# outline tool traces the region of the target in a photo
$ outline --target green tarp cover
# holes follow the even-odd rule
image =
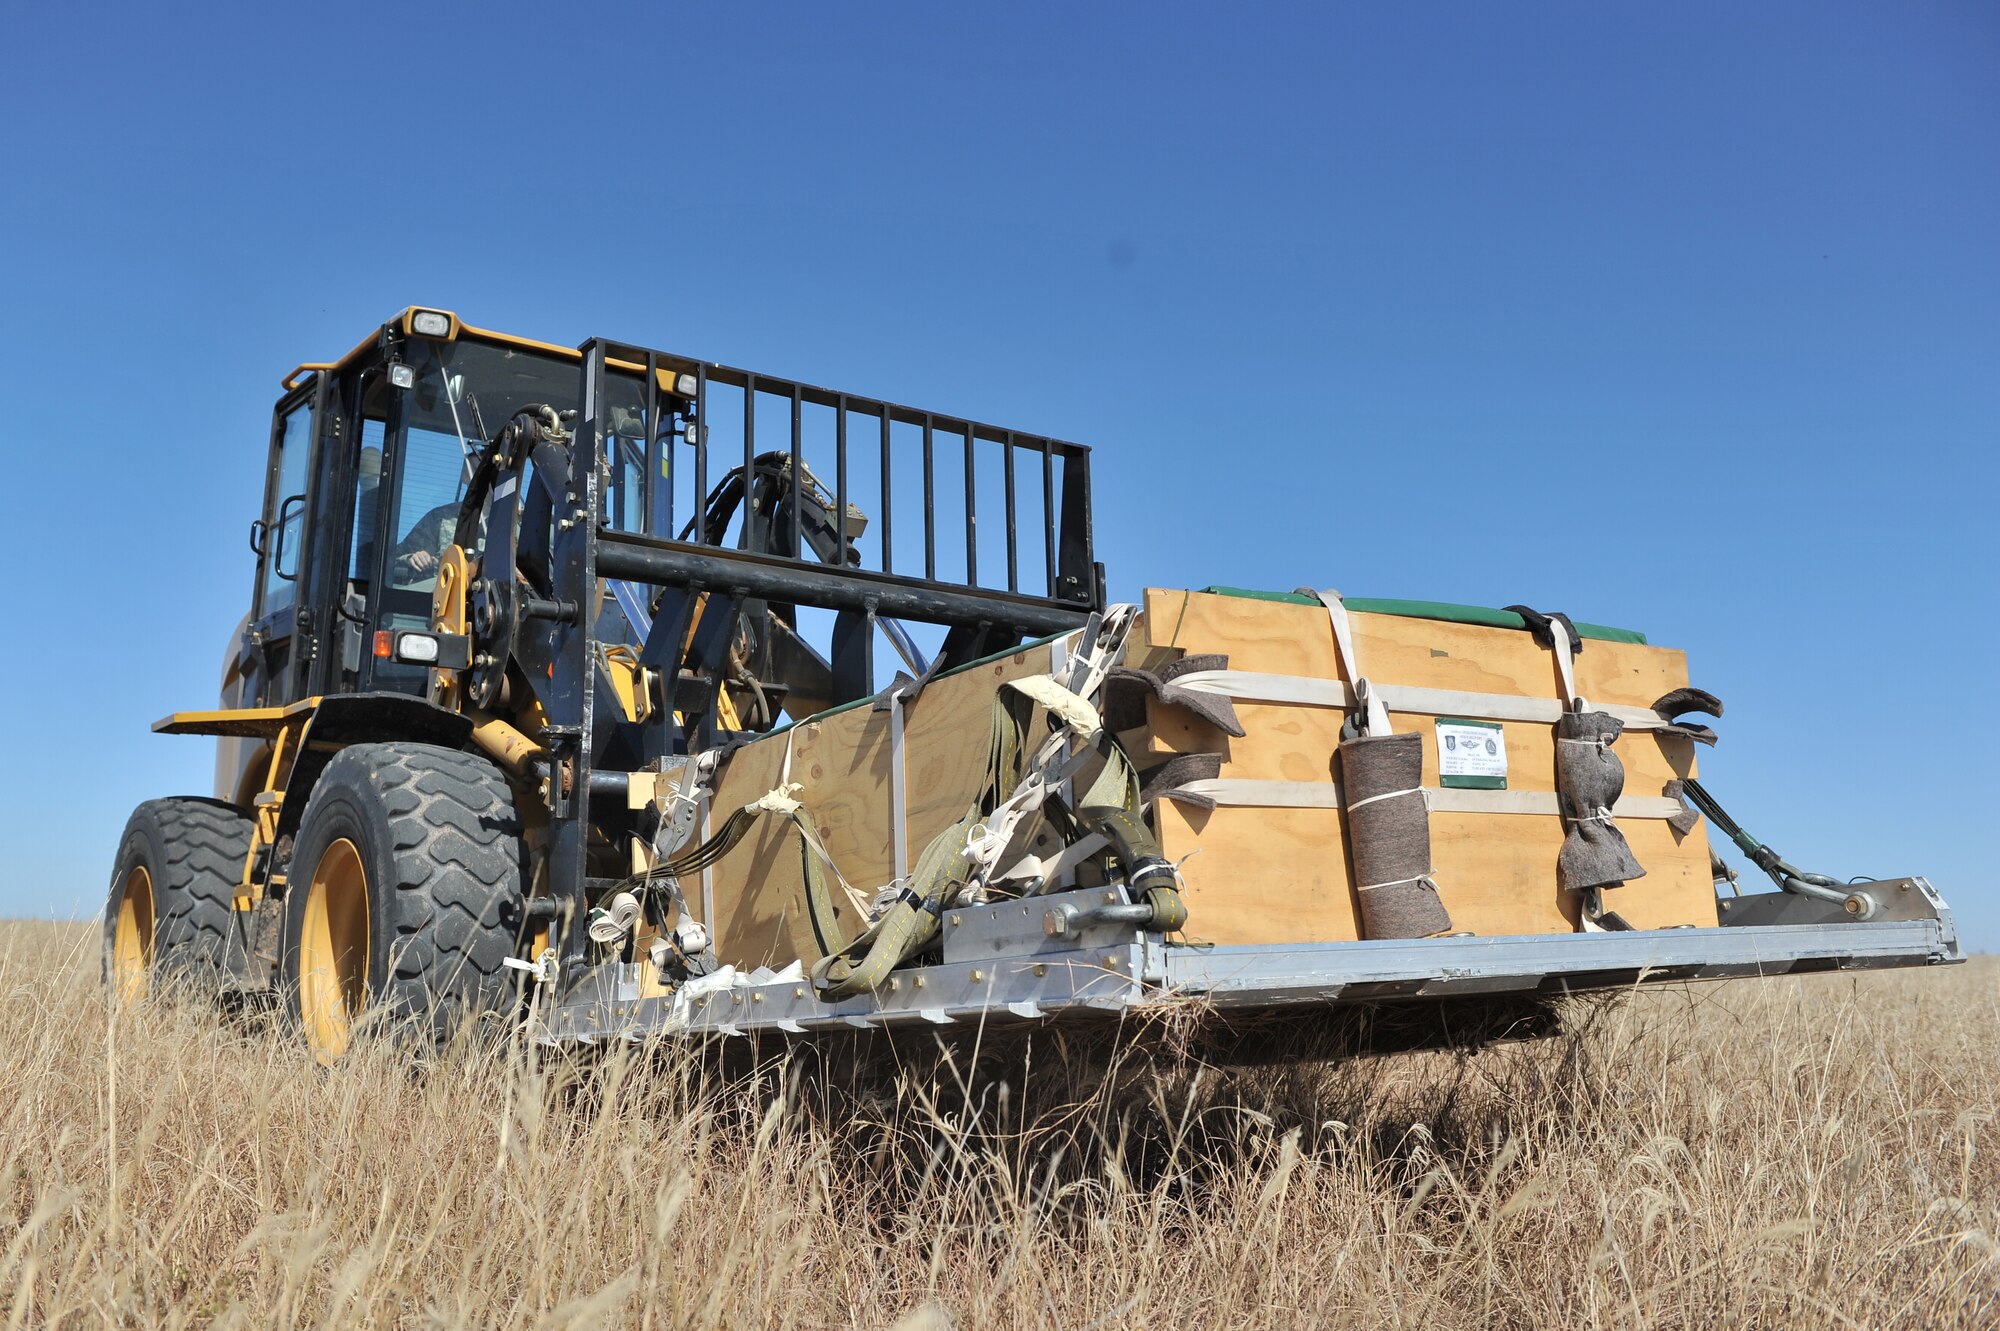
[[[1345,606],[1352,612],[1383,614],[1525,630],[1527,623],[1518,613],[1499,609],[1419,600],[1343,597]],[[1202,588],[1203,593],[1302,605],[1318,605],[1318,601],[1312,596],[1221,586]],[[1574,625],[1581,638],[1645,645],[1649,642],[1642,632],[1579,622]]]

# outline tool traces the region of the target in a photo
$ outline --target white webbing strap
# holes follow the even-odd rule
[[[906,779],[905,772],[905,727],[901,687],[889,694],[890,726],[890,792],[891,802],[893,883],[907,887],[908,876]]]
[[[708,930],[712,947],[719,934],[715,918],[713,866],[705,864],[700,871],[701,879],[702,914],[701,921]],[[706,844],[711,838],[710,816],[712,805],[710,793],[704,789],[699,796],[700,805],[699,820],[701,843]]]
[[[1098,709],[1088,700],[1060,683],[1050,675],[1035,675],[1006,681],[1004,686],[1018,691],[1067,724],[1071,731],[1087,742],[1092,739],[1103,729]]]
[[[962,853],[974,866],[969,882],[975,886],[991,881],[999,859],[1028,815],[1041,809],[1051,791],[1068,793],[1072,779],[1097,750],[1091,743],[1102,731],[1102,719],[1093,701],[1111,667],[1119,661],[1137,616],[1137,606],[1125,602],[1110,607],[1078,633],[1075,654],[1051,650],[1051,673],[1006,681],[1004,687],[1013,688],[1048,710],[1051,730],[1026,765],[1026,773],[1011,794],[971,828]],[[1068,750],[1075,739],[1084,741],[1073,754]]]
[[[997,881],[1029,879],[1047,886],[1062,881],[1064,877],[1087,859],[1108,847],[1109,841],[1101,833],[1091,833],[1066,847],[1054,858],[1046,860],[1032,855],[1024,856],[1004,872],[995,876]]]
[[[962,854],[974,865],[974,882],[988,882],[995,866],[1026,816],[1041,809],[1052,791],[1068,791],[1074,777],[1098,750],[1086,746],[1066,755],[1069,736],[1058,728],[1045,738],[1026,774],[1008,798],[1001,802],[970,830]]]
[[[1373,683],[1372,692],[1387,709],[1396,712],[1480,719],[1553,723],[1568,711],[1563,702],[1553,698],[1498,694]],[[1235,701],[1281,703],[1348,709],[1355,706],[1354,694],[1342,680],[1231,670],[1189,672],[1175,678],[1175,687],[1225,697]],[[1600,704],[1593,708],[1623,720],[1628,731],[1659,730],[1671,724],[1650,710],[1632,706]]]
[[[1311,589],[1311,594],[1317,598],[1327,610],[1342,668],[1353,683],[1351,693],[1363,710],[1357,720],[1363,734],[1374,736],[1392,734],[1387,709],[1380,696],[1361,671],[1352,633],[1351,623],[1340,594],[1334,589]],[[1179,685],[1185,677],[1174,681]]]
[[[1185,794],[1204,798],[1218,805],[1234,807],[1344,808],[1342,787],[1334,782],[1217,778],[1193,780],[1162,794],[1163,799]],[[1420,789],[1431,812],[1536,815],[1558,815],[1562,812],[1555,792],[1442,788],[1426,786]],[[1610,812],[1619,817],[1668,819],[1678,815],[1683,807],[1680,801],[1663,797],[1624,795]],[[1374,797],[1378,799],[1409,793],[1400,791]]]
[[[856,910],[866,918],[869,900],[847,880],[821,839],[799,796],[803,793],[803,784],[790,779],[794,754],[794,741],[800,728],[796,725],[788,732],[778,786],[743,807],[746,812],[774,813],[791,819],[808,850],[823,862]]]
[[[1049,645],[1049,673],[1051,678],[1060,681],[1067,679],[1074,646],[1080,640],[1081,630],[1052,639]],[[1055,790],[1067,804],[1071,797],[1070,783],[1065,779]]]
[[[1562,811],[1558,795],[1552,792],[1426,788],[1426,797],[1433,811],[1452,812],[1559,815]],[[1684,807],[1679,800],[1658,796],[1626,795],[1620,797],[1609,812],[1612,816],[1666,820],[1678,816]],[[1602,810],[1596,817],[1605,816]]]
[[[803,791],[803,785],[790,780],[794,751],[794,743],[799,727],[794,725],[787,732],[778,785],[773,789],[744,807],[749,810],[791,814],[801,807],[797,795]]]
[[[1563,689],[1563,699],[1571,711],[1579,712],[1590,710],[1587,701],[1578,695],[1573,671],[1572,652],[1572,642],[1567,629],[1560,619],[1551,618],[1548,622],[1555,657]]]

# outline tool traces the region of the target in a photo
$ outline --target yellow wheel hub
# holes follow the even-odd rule
[[[114,930],[112,956],[112,984],[120,1001],[137,1001],[146,997],[149,991],[155,920],[152,885],[149,872],[143,865],[135,865],[127,873],[121,890]]]
[[[299,990],[301,1018],[308,1044],[318,1062],[330,1064],[342,1056],[351,1040],[353,1025],[367,1002],[370,953],[367,876],[360,852],[353,842],[343,837],[333,842],[320,858],[307,889],[299,948]]]

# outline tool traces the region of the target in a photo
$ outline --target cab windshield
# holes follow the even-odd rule
[[[364,511],[387,500],[383,534],[388,545],[377,625],[390,630],[428,625],[439,560],[445,547],[460,542],[476,553],[483,543],[483,532],[463,539],[457,529],[460,508],[483,445],[521,408],[541,402],[565,413],[579,406],[580,370],[574,358],[464,339],[453,342],[408,341],[403,356],[416,372],[415,384],[403,394],[395,458],[361,466],[362,487],[367,488],[375,473],[389,478],[386,496],[359,495],[358,526],[369,526]],[[627,531],[648,529],[639,503],[645,456],[644,385],[636,376],[613,374],[607,386],[607,454],[612,460],[605,499],[606,522]],[[376,686],[420,688],[422,669],[377,661]]]

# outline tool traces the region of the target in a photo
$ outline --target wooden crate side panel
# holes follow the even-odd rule
[[[1164,853],[1182,863],[1190,912],[1189,938],[1217,944],[1343,941],[1359,938],[1359,914],[1346,857],[1342,815],[1336,810],[1221,808],[1204,812],[1162,801],[1156,814]],[[1485,936],[1572,931],[1576,927],[1577,897],[1557,890],[1555,865],[1563,834],[1554,816],[1439,814],[1432,818],[1433,858],[1440,894],[1457,928]],[[1705,852],[1692,856],[1663,821],[1628,820],[1621,824],[1647,875],[1607,894],[1607,903],[1640,929],[1717,923]]]
[[[1358,937],[1358,908],[1352,889],[1344,836],[1344,817],[1339,810],[1227,807],[1203,811],[1162,799],[1153,806],[1163,854],[1181,864],[1189,913],[1186,938],[1218,945],[1263,943],[1352,941]]]
[[[1334,811],[1232,808],[1204,814],[1163,807],[1157,818],[1164,852],[1174,860],[1199,850],[1182,868],[1189,882],[1193,936],[1233,942],[1336,941],[1358,933],[1339,814]],[[1564,835],[1555,816],[1439,813],[1432,817],[1433,859],[1441,893],[1457,927],[1489,936],[1574,929],[1577,902],[1556,888],[1555,864]],[[1371,676],[1385,683],[1554,698],[1560,687],[1552,655],[1521,631],[1356,613],[1357,650]],[[1225,653],[1232,668],[1342,679],[1326,613],[1313,607],[1183,592],[1147,591],[1147,648]],[[1243,702],[1236,709],[1248,735],[1234,739],[1183,710],[1154,703],[1148,709],[1151,753],[1221,752],[1225,778],[1331,780],[1341,714],[1337,709]],[[1610,904],[1639,927],[1716,923],[1705,827],[1682,838],[1659,819],[1627,819],[1620,823],[1647,875],[1610,894]],[[1685,682],[1685,655],[1671,649],[1590,641],[1576,663],[1580,691],[1601,702],[1643,706]],[[1669,780],[1694,774],[1693,745],[1677,737],[1630,733],[1617,743],[1631,795],[1658,795]],[[1555,789],[1553,726],[1543,723],[1506,722],[1510,789],[1551,792]],[[1427,777],[1434,784],[1438,765],[1434,717],[1395,712],[1391,725],[1423,736]],[[1282,885],[1302,867],[1308,877],[1298,892]],[[1315,875],[1338,874],[1338,892]]]
[[[893,877],[889,715],[863,706],[808,722],[735,751],[717,782],[715,825],[730,809],[755,800],[778,785],[788,742],[791,746],[790,779],[804,787],[797,795],[843,876],[869,898]],[[984,779],[993,695],[1004,680],[1049,671],[1050,649],[1044,645],[934,680],[906,713],[905,754],[908,859],[912,865],[928,842],[964,814]],[[796,958],[811,963],[821,955],[807,917],[797,834],[788,821],[767,816],[739,848],[714,869],[717,951],[721,959],[740,966],[783,965]],[[853,937],[865,924],[836,887],[836,905],[844,937]]]

